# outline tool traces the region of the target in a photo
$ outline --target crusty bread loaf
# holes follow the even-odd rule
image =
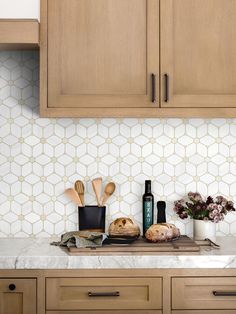
[[[133,237],[137,236],[137,238],[140,234],[140,229],[138,225],[133,222],[130,218],[124,217],[122,217],[117,219],[110,224],[109,229],[108,231],[110,236],[117,237]]]
[[[180,232],[178,228],[175,225],[167,223],[162,223],[158,224],[155,224],[153,225],[146,231],[145,236],[148,241],[155,242],[160,242],[169,241],[180,236]]]

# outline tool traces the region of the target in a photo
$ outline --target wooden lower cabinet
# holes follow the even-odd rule
[[[5,278],[0,278],[0,314],[36,314],[36,279],[19,279],[11,278],[7,279]]]
[[[0,270],[0,314],[236,314],[236,269],[93,269],[68,269],[48,270]],[[9,290],[11,283],[15,285],[13,290]]]

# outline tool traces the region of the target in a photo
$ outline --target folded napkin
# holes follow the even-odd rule
[[[107,234],[98,232],[82,231],[71,231],[73,232],[68,232],[64,234],[61,236],[61,240],[57,242],[52,242],[51,245],[71,247],[83,248],[86,247],[101,247],[104,241],[107,237]]]

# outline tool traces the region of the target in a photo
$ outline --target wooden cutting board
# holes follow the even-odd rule
[[[152,254],[152,255],[165,252],[169,253],[192,252],[200,252],[200,246],[195,243],[192,239],[186,236],[181,236],[180,238],[170,242],[156,243],[151,243],[140,237],[139,239],[135,241],[131,244],[126,245],[116,244],[103,245],[102,247],[90,248],[89,247],[85,248],[80,248],[72,247],[68,249],[71,255],[87,255],[85,254],[92,255],[118,255],[122,254],[127,255],[145,255]]]

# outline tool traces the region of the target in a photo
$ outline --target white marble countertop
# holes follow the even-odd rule
[[[72,256],[68,254],[66,250],[50,245],[51,239],[32,239],[30,238],[22,239],[0,238],[0,269],[102,269],[121,268],[125,269],[140,268],[236,268],[236,237],[220,237],[216,241],[221,247],[220,249],[202,248],[200,252],[194,253],[188,253],[176,255],[168,253],[157,255],[145,255],[141,256],[137,255],[107,256],[96,255],[90,256],[86,255],[78,256]]]

